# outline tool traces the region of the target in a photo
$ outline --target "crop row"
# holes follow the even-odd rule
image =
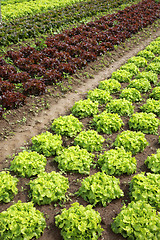
[[[78,2],[75,4],[65,7],[57,9],[53,9],[42,14],[36,14],[33,16],[28,16],[7,22],[7,23],[3,22],[0,29],[0,46],[5,46],[10,44],[19,42],[21,40],[25,40],[29,38],[33,38],[47,33],[52,34],[64,28],[70,28],[70,25],[77,23],[78,24],[86,20],[87,19],[97,15],[104,14],[110,10],[117,7],[124,3],[126,4],[130,1],[118,0],[116,2],[110,1],[99,0],[95,0],[91,1],[90,0],[85,3],[81,2]]]
[[[153,23],[160,15],[159,4],[155,4],[155,2],[151,0],[145,0],[138,4],[124,9],[115,14],[105,16],[94,22],[90,22],[85,25],[84,24],[80,26],[56,35],[52,37],[47,38],[46,43],[46,47],[39,51],[32,47],[24,47],[17,51],[8,51],[6,57],[9,57],[13,61],[14,65],[9,65],[2,57],[0,60],[0,74],[2,87],[1,88],[2,97],[1,98],[1,103],[2,107],[7,109],[20,106],[24,103],[26,96],[32,94],[36,95],[45,93],[46,85],[52,85],[64,80],[64,75],[71,74],[84,67],[90,62],[96,60],[98,56],[103,54],[107,51],[114,49],[114,45],[118,45],[133,34],[149,24]],[[23,93],[15,92],[15,84],[21,83],[23,87]]]
[[[74,194],[83,198],[85,202],[90,203],[85,207],[76,202],[72,204],[68,209],[64,208],[61,210],[61,214],[56,214],[55,219],[55,225],[61,229],[61,234],[64,240],[71,239],[98,239],[104,230],[101,226],[101,217],[99,212],[94,210],[93,206],[101,205],[104,207],[113,200],[122,198],[125,194],[120,187],[120,182],[118,176],[125,174],[131,175],[137,172],[137,154],[145,151],[146,147],[151,143],[147,141],[145,134],[159,135],[160,97],[160,88],[158,79],[160,74],[160,39],[159,37],[134,57],[130,58],[127,62],[116,71],[112,73],[111,78],[100,82],[99,86],[93,90],[88,92],[87,99],[76,102],[70,110],[72,114],[63,116],[53,120],[50,130],[35,136],[31,139],[32,143],[29,150],[25,150],[16,155],[10,163],[9,170],[15,173],[19,177],[33,178],[29,182],[29,197],[32,202],[26,203],[17,202],[6,210],[0,213],[0,231],[2,239],[8,238],[13,240],[21,236],[29,240],[35,237],[39,238],[43,232],[46,226],[44,215],[40,211],[35,208],[33,204],[43,205],[60,202],[66,200],[66,193],[68,192],[69,184],[68,178],[62,174],[69,172],[89,175],[91,170],[96,169],[96,173],[83,178],[81,185]],[[160,215],[157,211],[160,207],[160,151],[156,147],[156,152],[150,156],[146,156],[144,163],[147,167],[148,173],[141,172],[132,176],[129,186],[129,201],[128,206],[124,205],[119,213],[111,223],[111,228],[114,233],[121,233],[124,238],[137,239],[159,239],[160,227],[159,225]],[[0,189],[0,201],[7,203],[11,201],[18,193],[17,184],[19,179],[8,172],[2,171],[0,177],[3,183]],[[103,147],[107,137],[115,132],[119,132],[109,150],[103,152]],[[45,168],[50,157],[53,157],[52,161],[57,163],[57,168],[63,172],[61,173],[54,171],[47,173]],[[151,85],[156,86],[147,96],[147,100],[134,114],[134,107],[139,105],[134,103],[142,101],[142,93],[148,93],[151,89]],[[129,126],[129,130],[120,129],[124,124],[123,120],[125,120],[125,125]],[[128,85],[120,92],[121,84],[125,82]],[[140,83],[133,87],[132,83],[137,80]],[[81,122],[85,118],[89,118],[87,124]],[[65,136],[70,144],[64,145]],[[151,103],[147,104],[148,100],[153,101],[153,106],[151,109]],[[158,136],[158,147],[160,143],[160,136]],[[139,68],[145,69],[145,71],[139,71]],[[134,75],[136,80],[131,80]],[[147,66],[147,63],[150,59],[151,61]],[[32,222],[31,227],[29,222]],[[158,55],[156,58],[154,54]]]

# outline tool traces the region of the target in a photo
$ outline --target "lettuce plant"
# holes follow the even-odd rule
[[[123,191],[120,188],[120,183],[119,179],[112,176],[107,175],[103,172],[98,172],[82,180],[81,185],[81,186],[76,194],[79,196],[81,196],[84,200],[88,202],[94,206],[99,203],[103,205],[105,207],[107,202],[108,203],[110,202],[114,199],[124,196],[124,195]]]
[[[113,93],[119,92],[121,88],[121,84],[119,83],[120,82],[114,79],[107,79],[102,81],[99,83],[99,84],[98,88],[103,90],[108,91],[112,94]]]
[[[154,173],[156,173],[160,174],[160,149],[157,149],[157,150],[156,154],[152,154],[150,157],[149,155],[145,161],[145,163],[150,170]]]
[[[108,134],[112,134],[112,133],[117,131],[120,130],[121,126],[125,124],[123,123],[122,119],[119,116],[118,114],[114,113],[109,113],[106,111],[105,111],[98,115],[95,115],[92,121],[93,127],[94,125],[97,131],[98,132],[102,132]]]
[[[80,133],[81,129],[82,131],[83,125],[77,118],[72,115],[67,115],[69,116],[61,116],[53,121],[51,128],[55,133],[68,136],[71,137],[76,136],[79,131]]]
[[[45,155],[47,157],[52,156],[57,154],[61,151],[62,147],[62,143],[61,136],[59,135],[54,135],[51,133],[47,131],[39,135],[37,135],[31,138],[32,142],[32,150],[34,150]]]
[[[148,202],[149,204],[157,209],[159,209],[160,207],[160,174],[148,173],[147,173],[146,177],[144,174],[146,173],[142,172],[141,173],[134,176],[133,177],[129,185],[130,195],[131,200],[134,201],[142,200]]]
[[[137,56],[139,56],[143,57],[148,60],[150,60],[154,58],[155,56],[153,52],[145,49],[143,50],[139,52],[138,52]]]
[[[30,190],[30,197],[31,199],[34,203],[39,205],[50,204],[53,202],[61,201],[65,199],[65,195],[69,186],[68,179],[60,174],[54,171],[53,171],[49,173],[45,172],[39,174],[37,178],[29,182]]]
[[[103,143],[105,140],[104,138],[95,131],[93,130],[89,130],[87,131],[83,131],[79,133],[74,140],[74,144],[80,146],[80,147],[85,149],[89,152],[100,151],[102,148]]]
[[[157,74],[160,74],[160,62],[151,62],[146,68],[147,71],[152,71]]]
[[[111,102],[106,105],[106,111],[112,113],[116,113],[121,116],[131,116],[133,114],[134,110],[134,106],[131,104],[133,103],[125,99],[113,99],[115,100],[111,100]]]
[[[141,78],[146,79],[151,83],[155,83],[154,84],[158,81],[158,75],[155,73],[151,71],[144,71],[142,72],[141,72],[134,77],[137,79],[143,79]]]
[[[0,174],[0,202],[2,202],[7,203],[11,201],[18,192],[17,186],[18,180],[16,177],[11,176],[9,172],[1,171]]]
[[[88,205],[85,207],[77,202],[74,203],[70,205],[72,206],[67,210],[65,207],[60,214],[55,217],[55,225],[61,229],[61,234],[64,240],[72,239],[73,240],[81,240],[83,239],[88,240],[92,240],[90,239],[96,240],[100,237],[103,230],[101,227],[100,222],[101,224],[101,219],[100,215],[98,211],[93,210],[91,205]]]
[[[160,100],[148,99],[147,99],[146,103],[141,106],[140,109],[144,112],[149,113],[153,113],[157,115],[159,118],[160,114]]]
[[[127,88],[123,89],[119,97],[121,98],[125,98],[127,100],[131,102],[138,102],[142,100],[141,94],[137,89],[133,88]]]
[[[120,67],[120,70],[125,70],[132,74],[132,76],[133,76],[139,73],[139,68],[133,63],[127,63],[123,65]]]
[[[157,44],[152,44],[154,43],[148,45],[145,49],[148,51],[150,51],[154,53],[155,54],[160,54],[160,44],[158,44],[160,42],[157,41]]]
[[[20,240],[24,239],[26,240],[30,240],[34,238],[38,239],[40,237],[44,230],[46,226],[45,217],[44,219],[43,213],[42,213],[34,207],[32,202],[24,203],[23,203],[19,200],[17,203],[9,207],[7,210],[0,213],[0,233],[1,239],[16,240]]]
[[[156,115],[152,113],[147,113],[139,112],[141,113],[137,113],[133,114],[128,123],[129,124],[129,128],[134,130],[136,131],[140,131],[147,134],[155,134],[157,135],[158,128],[160,124],[160,121],[157,117],[156,119]]]
[[[54,159],[58,164],[58,168],[64,171],[68,172],[72,171],[73,172],[78,172],[82,174],[89,174],[90,170],[90,168],[93,163],[94,154],[90,153],[85,149],[80,149],[80,147],[78,146],[72,146],[70,147],[62,150],[61,154]]]
[[[16,172],[19,176],[24,177],[29,177],[34,176],[40,173],[41,172],[45,171],[45,167],[47,163],[47,159],[42,155],[38,154],[39,153],[32,151],[34,152],[22,151],[24,152],[20,152],[11,162],[10,170]]]
[[[106,151],[102,154],[99,155],[97,163],[98,165],[101,169],[103,171],[107,174],[110,175],[116,175],[118,176],[124,174],[129,174],[127,175],[133,174],[136,170],[137,161],[136,161],[135,157],[132,157],[132,153],[130,152],[126,152],[124,148],[125,147],[117,147],[116,149],[112,149],[106,152]]]
[[[120,69],[112,73],[111,79],[114,79],[120,82],[130,82],[130,81],[132,78],[133,74],[128,71],[124,69]]]
[[[111,225],[111,227],[114,233],[118,234],[119,232],[124,238],[131,239],[135,239],[139,240],[150,239],[154,240],[156,239],[158,240],[160,235],[160,228],[159,224],[160,218],[160,214],[156,212],[156,209],[154,208],[149,204],[144,201],[138,201],[136,202],[132,201],[132,202],[128,204],[128,206],[124,205],[121,210],[121,211],[114,220],[114,221]]]
[[[78,118],[83,118],[91,116],[93,116],[93,115],[98,113],[98,108],[99,104],[98,101],[93,102],[92,100],[88,98],[89,99],[81,100],[80,100],[74,104],[74,105],[71,109],[72,114],[75,116],[80,117]]]
[[[128,88],[134,88],[138,90],[138,91],[142,93],[147,92],[151,89],[151,87],[150,83],[147,79],[141,78],[140,79],[136,79],[132,80],[128,86]]]
[[[115,140],[114,145],[115,147],[119,147],[123,146],[126,151],[129,152],[131,151],[133,155],[137,154],[138,152],[142,152],[145,148],[145,147],[149,145],[149,144],[146,139],[144,134],[143,133],[139,131],[140,132],[136,132],[128,130],[122,132],[118,135],[117,136]]]
[[[152,93],[148,96],[151,98],[155,99],[156,100],[160,100],[160,86],[156,86],[158,87],[153,88]]]
[[[93,90],[88,91],[88,96],[86,96],[90,99],[92,99],[90,100],[94,102],[96,101],[101,104],[104,104],[108,102],[112,99],[113,99],[112,96],[111,96],[109,91],[104,90],[96,88]]]
[[[132,57],[129,59],[128,59],[127,63],[134,63],[138,68],[142,68],[146,66],[147,65],[147,61],[144,57],[138,56],[134,56]]]

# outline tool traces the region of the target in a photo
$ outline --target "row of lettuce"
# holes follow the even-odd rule
[[[90,22],[85,25],[83,24],[78,27],[63,32],[52,37],[48,37],[45,42],[45,46],[42,50],[37,50],[41,45],[41,43],[37,43],[37,48],[29,46],[27,47],[23,47],[18,51],[9,50],[4,58],[0,58],[0,91],[1,93],[0,102],[1,107],[0,110],[1,117],[4,109],[10,109],[21,106],[25,103],[26,96],[44,94],[46,90],[46,85],[52,85],[66,80],[65,76],[73,74],[79,69],[83,68],[90,62],[96,60],[98,56],[103,54],[108,51],[113,50],[115,45],[117,45],[125,41],[125,39],[130,37],[141,29],[152,23],[160,17],[159,7],[160,3],[156,3],[152,0],[146,0],[131,6],[117,12],[117,13],[108,15],[93,22]],[[156,48],[153,52],[158,53],[160,47],[156,46],[151,47]],[[17,92],[17,85],[21,87],[21,92]]]
[[[114,199],[120,198],[124,196],[124,192],[120,189],[120,181],[116,176],[120,176],[123,174],[133,175],[137,170],[137,161],[134,155],[143,152],[150,143],[146,139],[145,134],[159,135],[158,127],[160,126],[160,89],[158,80],[160,72],[160,59],[155,49],[160,49],[160,36],[143,50],[139,52],[137,56],[131,58],[118,70],[112,73],[111,79],[107,79],[101,82],[97,88],[88,92],[87,98],[76,102],[70,110],[72,114],[63,116],[53,120],[50,130],[33,137],[30,151],[24,151],[19,153],[10,163],[10,170],[18,175],[16,176],[31,178],[29,182],[29,195],[31,202],[23,203],[19,201],[11,206],[7,210],[0,213],[0,233],[2,239],[17,239],[21,236],[26,239],[39,238],[43,232],[46,226],[45,218],[41,212],[34,207],[34,204],[42,205],[65,200],[69,187],[69,182],[67,177],[62,174],[68,172],[75,172],[89,175],[91,168],[97,167],[96,173],[84,178],[81,182],[81,186],[75,194],[81,197],[90,204],[85,207],[76,202],[71,205],[69,209],[63,208],[60,214],[55,217],[55,225],[61,229],[61,234],[65,240],[70,239],[97,239],[102,235],[101,218],[99,212],[94,210],[92,207],[100,204],[104,207]],[[120,212],[111,224],[112,231],[116,233],[121,233],[124,238],[135,239],[159,239],[160,235],[160,214],[157,212],[160,208],[160,152],[158,147],[157,152],[146,158],[144,162],[150,172],[146,173],[142,172],[133,176],[129,184],[129,190],[130,202],[128,206],[124,205]],[[5,171],[1,171],[0,178],[3,183],[0,190],[0,201],[7,203],[11,201],[18,192],[17,186],[18,178]],[[107,136],[118,131],[120,132],[113,143],[113,148],[100,154],[106,140],[103,136]],[[62,173],[53,171],[48,174],[45,170],[48,157],[54,157],[52,160],[58,164],[58,168]],[[138,109],[142,111],[134,112],[134,104],[139,103],[143,98],[142,94],[150,92],[151,84],[155,86],[147,101]],[[63,135],[73,140],[70,146],[64,147],[62,139]],[[121,131],[121,130],[124,123],[121,117],[129,117],[127,124],[130,130]],[[90,124],[85,127],[81,119],[90,117]],[[153,60],[144,71],[139,71],[138,67],[145,67],[148,60]],[[125,82],[128,84],[121,92],[121,83]],[[119,94],[119,98],[115,97],[114,93]],[[133,75],[138,77],[131,81]],[[94,159],[97,155],[97,161]],[[160,144],[160,138],[158,144]]]

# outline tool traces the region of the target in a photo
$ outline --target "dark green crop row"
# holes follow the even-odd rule
[[[22,40],[23,41],[30,38],[34,38],[39,36],[43,34],[52,34],[56,33],[62,29],[71,27],[71,25],[75,25],[83,22],[95,16],[101,15],[105,15],[109,10],[116,8],[120,5],[130,3],[130,5],[135,2],[139,2],[139,0],[126,1],[122,0],[113,1],[111,0],[105,1],[107,0],[90,0],[88,1],[75,3],[73,5],[58,9],[55,9],[42,14],[35,15],[17,19],[11,22],[3,23],[0,29],[0,46],[6,46],[17,43]]]

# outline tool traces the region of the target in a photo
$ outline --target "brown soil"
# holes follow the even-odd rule
[[[131,57],[135,55],[141,50],[145,48],[150,42],[160,35],[160,27],[152,25],[129,40],[122,44],[115,50],[108,54],[100,58],[95,62],[90,64],[87,68],[73,76],[72,81],[72,88],[68,93],[61,92],[59,86],[56,91],[54,87],[50,88],[50,93],[46,94],[45,96],[28,98],[26,105],[7,114],[5,119],[0,120],[0,141],[0,169],[6,169],[10,166],[11,155],[19,152],[24,148],[30,146],[31,142],[30,140],[32,136],[39,134],[49,128],[51,121],[61,115],[65,115],[70,113],[69,109],[73,106],[74,102],[86,97],[86,92],[91,89],[97,87],[100,81],[110,77],[112,72],[119,68],[123,64]],[[99,206],[95,207],[94,209],[99,211],[102,219],[102,227],[104,230],[101,237],[98,239],[111,240],[120,240],[124,239],[121,235],[117,235],[112,232],[110,224],[120,211],[125,201],[126,205],[130,201],[129,194],[129,181],[131,180],[132,176],[123,175],[119,177],[120,181],[120,186],[124,193],[124,197],[113,201],[105,207]],[[60,211],[63,207],[69,208],[72,203],[76,201],[85,206],[88,204],[82,199],[83,198],[70,195],[70,199],[72,199],[62,206],[54,206],[54,204],[35,207],[45,214],[47,226],[43,234],[39,239],[42,240],[62,240],[59,229],[54,225],[54,218]],[[148,155],[154,154],[159,146],[158,141],[158,135],[152,135],[146,134],[146,138],[150,145],[141,153],[136,154],[137,164],[137,173],[143,171],[147,172],[148,171],[144,163],[144,161]],[[29,188],[26,184],[30,181],[26,178],[19,178],[18,189],[19,187],[19,192],[12,202],[7,204],[0,204],[0,212],[5,210],[11,205],[19,200],[23,202],[29,201],[28,192]],[[75,173],[72,174],[68,173],[67,176],[70,184],[69,193],[75,193],[81,185],[76,179],[84,179],[86,176]],[[103,146],[103,151],[111,149],[114,141],[118,133],[110,135],[103,134],[106,140]],[[55,158],[48,158],[46,169],[47,172],[58,171],[57,164],[52,160]],[[139,107],[144,103],[149,93],[143,95],[143,102],[134,104],[135,108],[135,111],[139,111]],[[63,138],[63,142],[64,146],[68,146],[72,145],[73,139]],[[122,117],[125,124],[120,132],[128,129],[128,117]],[[86,129],[90,124],[90,118],[81,119]],[[94,174],[99,169],[91,169],[90,174]],[[122,84],[123,89],[127,84]],[[38,112],[38,107],[43,109]],[[116,99],[119,95],[113,95]],[[50,106],[48,110],[47,108],[48,102]],[[70,83],[67,83],[66,86],[67,88]],[[159,21],[157,21],[158,26]]]

